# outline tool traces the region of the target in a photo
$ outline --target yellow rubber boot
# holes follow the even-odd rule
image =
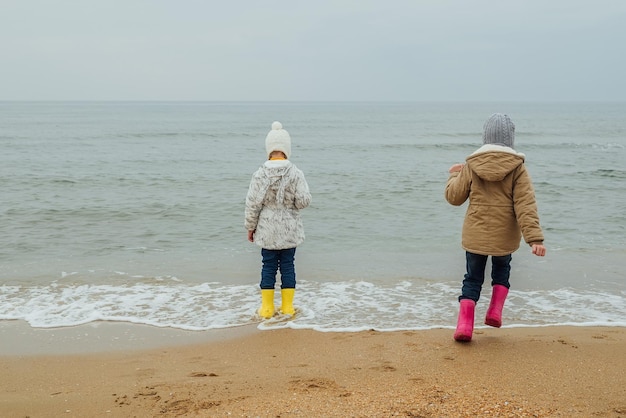
[[[267,319],[273,317],[275,311],[274,304],[274,295],[275,289],[261,289],[262,303],[261,307],[258,312],[261,317]]]
[[[280,311],[284,314],[291,315],[295,315],[295,310],[293,306],[293,302],[295,290],[294,288],[286,288],[281,290],[281,297],[282,299]]]

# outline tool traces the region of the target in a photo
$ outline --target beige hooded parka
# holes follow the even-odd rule
[[[519,248],[522,233],[526,243],[530,245],[542,243],[544,239],[538,216],[534,191],[531,179],[524,165],[525,155],[505,146],[490,144],[486,144],[469,156],[460,172],[451,173],[446,185],[445,196],[449,204],[460,206],[469,198],[469,202],[462,231],[462,245],[465,250],[477,254],[499,256],[511,254]]]

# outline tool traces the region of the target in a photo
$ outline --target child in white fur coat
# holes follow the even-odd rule
[[[296,247],[304,241],[304,230],[299,211],[310,204],[311,196],[308,185],[302,171],[289,161],[291,153],[291,138],[280,122],[274,122],[266,138],[266,153],[268,160],[253,174],[246,199],[245,218],[245,226],[248,240],[255,243],[261,247],[262,261],[261,284],[262,305],[258,314],[263,318],[271,318],[274,314],[274,294],[277,271],[281,272],[281,295],[282,299],[280,311],[291,316],[295,313],[293,302],[296,284],[295,264],[294,263]]]

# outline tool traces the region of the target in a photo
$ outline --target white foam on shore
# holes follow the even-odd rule
[[[453,327],[456,321],[459,286],[457,282],[439,282],[416,279],[405,279],[383,284],[357,280],[332,282],[299,281],[295,302],[297,314],[294,318],[276,318],[270,321],[262,321],[256,314],[260,300],[257,285],[229,285],[215,282],[190,285],[174,281],[154,281],[124,285],[52,284],[48,286],[0,286],[0,320],[24,320],[33,328],[70,327],[100,321],[114,321],[194,331],[218,329],[257,324],[259,329],[286,327],[327,332],[334,331],[353,332],[370,329],[382,331],[415,330]],[[526,291],[512,289],[504,312],[504,326],[591,325],[626,326],[626,295],[623,291],[614,293],[568,288],[554,290]],[[486,288],[477,307],[477,325],[482,323],[481,317],[486,309],[490,294]],[[275,303],[280,306],[280,292],[277,288]]]

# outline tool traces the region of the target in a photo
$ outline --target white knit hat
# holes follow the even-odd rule
[[[515,131],[515,126],[507,114],[495,113],[484,123],[483,142],[485,144],[497,144],[504,145],[511,148],[514,148]]]
[[[272,123],[272,129],[267,135],[265,142],[266,146],[266,152],[268,157],[274,151],[282,151],[285,155],[288,160],[291,154],[291,139],[289,133],[283,129],[281,122],[276,121]]]

